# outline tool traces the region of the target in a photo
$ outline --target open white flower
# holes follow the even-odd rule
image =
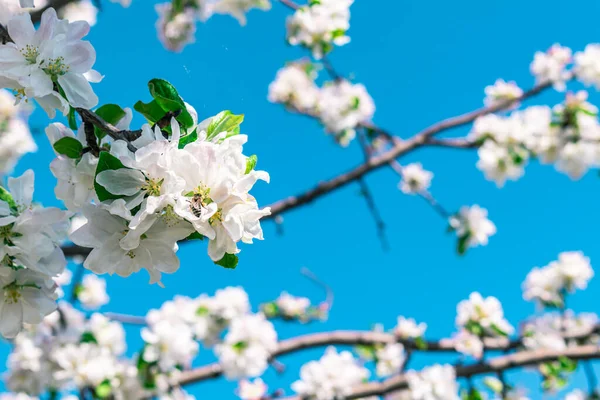
[[[43,318],[53,312],[57,307],[55,300],[54,288],[55,284],[49,277],[28,269],[22,269],[18,270],[10,270],[6,276],[1,276],[0,281],[3,287],[0,291],[0,333],[7,338],[13,338],[23,329],[23,323],[32,324],[38,324],[42,322]]]
[[[460,209],[459,213],[450,219],[450,225],[456,232],[459,239],[464,240],[469,247],[474,247],[480,245],[488,245],[488,238],[496,233],[496,227],[493,222],[487,218],[487,210],[477,205],[469,207],[465,206]]]
[[[79,300],[86,309],[97,309],[109,302],[109,297],[106,292],[106,281],[92,274],[84,276],[80,285],[76,290],[78,300]]]
[[[178,223],[174,226],[168,226],[158,215],[147,219],[144,224],[134,231],[128,229],[128,220],[105,210],[106,206],[100,207],[90,205],[83,208],[83,213],[88,222],[76,231],[71,234],[71,240],[76,244],[93,249],[83,264],[86,268],[98,274],[108,273],[126,277],[145,268],[150,275],[150,283],[160,282],[161,273],[173,273],[179,268],[180,262],[175,253],[177,249],[176,242],[188,236],[193,230],[184,223]]]
[[[35,29],[28,13],[14,16],[7,24],[7,29],[14,42],[0,45],[0,76],[5,76],[0,81],[0,86],[15,90],[20,97],[34,98],[43,102],[49,97],[53,97],[54,106],[66,115],[68,105],[90,109],[99,102],[91,87],[88,78],[96,57],[95,51],[90,43],[81,40],[89,30],[89,25],[81,21],[70,23],[58,19],[53,8],[50,8],[43,13],[39,29]],[[66,102],[55,88],[55,83],[63,90]],[[52,118],[55,112],[49,107],[44,107]]]
[[[342,399],[352,392],[352,388],[358,385],[368,378],[370,374],[368,370],[360,365],[350,352],[346,351],[339,353],[334,347],[329,347],[319,361],[311,361],[302,366],[300,373],[300,379],[292,384],[292,389],[302,397],[320,400]]]
[[[401,191],[406,194],[414,194],[421,193],[428,190],[430,186],[433,177],[433,173],[423,169],[421,163],[412,163],[402,167],[402,179],[399,185]]]
[[[536,83],[541,83],[552,82],[556,90],[564,91],[566,87],[565,83],[569,76],[569,74],[566,70],[567,64],[571,62],[572,50],[555,43],[547,52],[536,52],[530,67],[532,73],[536,78]]]

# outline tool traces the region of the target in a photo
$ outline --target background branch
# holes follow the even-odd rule
[[[272,353],[272,358],[308,349],[336,345],[346,345],[350,346],[395,343],[402,343],[406,351],[441,352],[456,352],[452,339],[428,340],[422,344],[410,339],[404,339],[390,333],[371,331],[348,331],[340,330],[328,332],[309,334],[281,341],[276,351]],[[223,371],[218,362],[212,364],[182,372],[176,383],[182,385],[194,383],[220,377]],[[521,338],[511,340],[507,338],[499,339],[484,339],[485,350],[502,351],[514,350],[520,347],[522,343]],[[564,335],[565,340],[583,340],[600,331],[600,324],[590,330]],[[527,351],[519,353],[527,353],[532,357],[545,353],[541,351],[534,352]],[[592,358],[600,358],[600,347],[594,346],[596,352]],[[464,371],[471,371],[472,366],[466,366]]]
[[[562,351],[550,351],[546,350],[524,351],[504,356],[497,357],[482,363],[456,367],[456,377],[469,378],[473,376],[489,373],[495,373],[557,360],[562,357],[566,357],[572,360],[587,360],[600,358],[600,348],[595,345],[588,345],[568,348]],[[355,399],[372,396],[379,396],[408,388],[406,373],[392,377],[382,382],[373,382],[362,385],[354,389],[353,391],[346,399]],[[301,396],[292,396],[281,399],[284,400],[302,400]]]

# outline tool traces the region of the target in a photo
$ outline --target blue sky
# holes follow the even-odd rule
[[[255,305],[274,298],[283,290],[320,300],[321,292],[298,274],[304,265],[333,287],[337,300],[328,322],[306,326],[281,325],[280,337],[334,329],[368,329],[377,321],[391,328],[399,314],[429,323],[429,336],[439,337],[453,333],[456,304],[475,290],[500,298],[513,325],[534,312],[534,307],[522,300],[520,286],[530,268],[552,262],[561,251],[580,250],[600,264],[598,190],[598,176],[594,171],[575,183],[549,166],[530,165],[524,178],[499,190],[476,169],[474,151],[431,149],[415,153],[401,162],[418,161],[435,173],[431,191],[451,211],[465,204],[481,204],[499,228],[488,247],[472,250],[463,258],[454,254],[455,238],[445,233],[446,225],[422,200],[401,194],[396,188],[398,177],[385,168],[366,178],[385,220],[391,251],[382,251],[371,217],[356,185],[349,186],[310,205],[285,214],[284,236],[277,236],[272,223],[264,223],[266,241],[243,247],[237,271],[224,270],[209,261],[204,243],[181,246],[182,267],[176,274],[163,278],[166,289],[148,285],[145,273],[128,279],[108,278],[108,289],[112,300],[105,310],[141,314],[178,294],[194,296],[230,285],[244,285]],[[559,0],[512,0],[476,2],[358,0],[352,7],[351,44],[335,50],[330,58],[340,72],[365,85],[377,104],[374,122],[404,139],[436,121],[482,106],[483,88],[497,79],[515,80],[524,89],[534,84],[528,68],[534,53],[558,42],[578,50],[598,38],[598,1],[584,0],[567,7]],[[346,150],[337,146],[314,121],[287,113],[266,100],[268,85],[283,64],[307,55],[304,51],[285,45],[285,18],[289,10],[277,3],[270,12],[251,11],[246,28],[227,16],[217,16],[198,26],[197,42],[178,54],[166,52],[156,39],[154,1],[135,0],[128,10],[107,2],[89,37],[99,54],[95,68],[107,76],[96,88],[101,102],[132,106],[138,99],[148,100],[146,81],[159,76],[172,82],[186,101],[195,106],[202,119],[225,109],[247,115],[241,130],[250,137],[245,154],[258,154],[258,167],[271,173],[271,185],[258,184],[255,195],[262,206],[302,191],[360,163],[362,156],[356,143]],[[36,170],[36,199],[48,205],[59,205],[52,195],[55,182],[48,168],[53,155],[44,135],[37,136],[40,152],[24,157],[17,168],[17,174],[30,167]],[[273,388],[288,388],[302,362],[321,355],[322,349],[281,359],[289,367],[285,379],[268,373]],[[234,383],[219,381],[194,386],[189,390],[201,398],[233,399]],[[595,311],[600,297],[600,279],[594,279],[587,290],[568,300],[576,311]],[[527,104],[554,104],[561,100],[561,95],[549,92]],[[511,374],[511,378],[535,388],[539,381],[531,374]],[[32,119],[33,126],[43,130],[48,121],[38,110]],[[141,344],[136,330],[129,330],[131,353]],[[421,367],[426,359],[417,359],[410,367]],[[210,351],[205,350],[199,359],[211,360]],[[468,129],[458,129],[451,135],[465,135]],[[594,92],[592,102],[600,98]]]

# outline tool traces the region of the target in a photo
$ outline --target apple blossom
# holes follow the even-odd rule
[[[350,42],[350,38],[345,34],[350,26],[349,22],[350,18],[350,10],[353,0],[323,0],[319,1],[312,1],[306,6],[298,8],[292,16],[288,17],[287,24],[287,39],[289,44],[294,45],[301,45],[311,50],[312,54],[316,59],[320,59],[332,50],[334,46],[342,46]]]
[[[437,364],[426,368],[419,372],[410,371],[406,374],[410,391],[411,400],[459,400],[458,391],[454,368],[449,365],[442,365]]]
[[[551,82],[557,91],[564,91],[566,87],[565,83],[569,76],[565,66],[571,62],[572,50],[559,44],[555,44],[546,52],[536,52],[530,67],[531,72],[536,78],[536,82],[541,83]]]
[[[406,194],[416,194],[424,192],[428,190],[430,186],[433,177],[433,173],[423,169],[421,163],[412,163],[402,167],[402,180],[399,185],[401,191]]]
[[[485,89],[486,98],[484,100],[484,104],[487,106],[491,106],[511,100],[519,99],[522,96],[523,92],[516,84],[515,82],[506,82],[501,79],[497,79],[494,85],[488,86]],[[518,103],[513,106],[518,106]]]
[[[97,105],[98,100],[89,83],[89,76],[96,57],[95,51],[91,44],[81,40],[89,30],[89,25],[85,22],[79,21],[71,23],[58,19],[54,8],[49,8],[44,12],[39,29],[35,30],[29,14],[20,14],[13,17],[7,24],[8,32],[14,41],[0,46],[0,66],[2,70],[0,74],[0,87],[8,88],[16,91],[19,98],[36,98],[51,118],[55,116],[55,107],[66,115],[69,110],[69,105],[73,107],[91,108]],[[57,86],[63,92],[64,96],[56,90]]]
[[[333,347],[329,347],[319,361],[312,361],[302,366],[300,373],[300,379],[292,384],[292,389],[303,398],[318,400],[329,400],[338,398],[342,399],[351,392],[353,386],[356,386],[369,377],[369,371],[365,368],[359,365],[350,352],[344,351],[339,353]]]

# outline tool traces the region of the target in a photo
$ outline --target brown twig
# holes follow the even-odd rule
[[[108,318],[115,321],[120,322],[124,324],[135,325],[146,325],[147,323],[145,317],[143,317],[132,315],[117,313],[109,312],[105,312],[104,315]]]
[[[317,285],[321,287],[325,290],[326,296],[325,304],[328,306],[327,310],[329,311],[332,309],[334,301],[334,293],[330,286],[317,277],[311,270],[306,267],[302,267],[301,274],[310,280]]]
[[[276,357],[308,349],[336,345],[365,345],[395,343],[402,343],[406,350],[416,351],[439,352],[456,352],[453,341],[448,339],[430,340],[418,344],[413,340],[403,339],[393,334],[373,331],[340,331],[327,332],[304,335],[281,341],[271,357]],[[222,375],[222,367],[217,363],[182,372],[177,382],[182,385],[213,379]],[[504,338],[499,339],[486,339],[484,342],[486,350],[499,351],[515,350],[521,346],[521,338],[511,340]],[[565,336],[566,340],[584,340],[600,330],[600,324],[590,331],[580,332]],[[472,371],[469,366],[465,371]]]
[[[536,86],[524,93],[521,97],[491,106],[482,108],[468,113],[447,119],[430,126],[408,139],[403,141],[396,139],[396,143],[387,151],[371,158],[369,162],[364,163],[331,179],[322,182],[312,189],[297,195],[283,199],[271,205],[271,215],[264,218],[268,220],[282,213],[308,204],[321,197],[345,186],[372,172],[385,166],[396,159],[422,147],[427,147],[429,139],[438,134],[463,126],[472,122],[478,117],[509,108],[513,104],[532,97],[551,87],[551,83],[544,83]]]
[[[43,13],[50,8],[54,8],[57,11],[71,3],[76,2],[80,0],[51,0],[46,6],[36,9],[31,12],[31,18],[34,23],[40,22]]]
[[[375,199],[368,186],[365,179],[361,178],[358,182],[360,186],[362,195],[365,199],[369,210],[375,223],[378,236],[384,251],[389,251],[389,244],[385,232],[386,226],[381,214],[375,202]],[[365,162],[369,162],[371,155],[371,151],[364,134],[361,130],[358,134],[365,161]]]
[[[296,10],[300,8],[300,5],[296,4],[294,1],[290,0],[279,0],[280,3],[286,6],[291,9]]]
[[[456,367],[456,377],[469,378],[473,376],[535,365],[565,357],[574,360],[586,360],[600,358],[600,347],[593,345],[587,345],[585,346],[570,347],[561,351],[538,350],[532,351],[523,351],[508,355],[493,358],[486,362]],[[362,385],[354,389],[352,393],[344,398],[349,400],[373,396],[381,396],[393,392],[409,388],[406,373],[392,377],[382,382],[373,382]],[[300,396],[290,396],[282,400],[301,400]]]

